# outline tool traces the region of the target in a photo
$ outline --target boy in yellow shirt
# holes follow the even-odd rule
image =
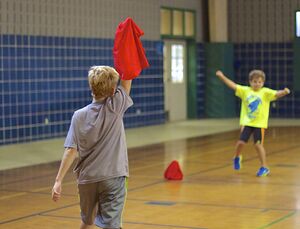
[[[233,161],[235,170],[240,170],[241,166],[242,158],[241,152],[243,147],[246,143],[251,135],[253,134],[254,143],[261,165],[257,173],[257,177],[266,176],[271,172],[267,167],[265,150],[263,146],[264,134],[265,129],[267,129],[268,125],[269,112],[270,102],[282,97],[290,93],[290,89],[286,88],[277,91],[264,87],[265,77],[265,73],[260,70],[252,70],[249,74],[249,79],[250,87],[237,84],[228,78],[220,71],[216,71],[216,76],[230,88],[235,91],[235,95],[241,98],[242,102],[241,106],[240,121],[241,130],[240,139],[237,141],[235,149],[235,155]]]

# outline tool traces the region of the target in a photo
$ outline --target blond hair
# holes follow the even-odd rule
[[[92,66],[89,71],[88,74],[88,79],[90,88],[95,99],[105,98],[113,95],[113,90],[116,86],[118,82],[119,78],[119,75],[115,69],[111,67],[107,66]]]
[[[264,82],[265,80],[265,73],[261,70],[253,69],[255,70],[252,70],[249,74],[249,80],[251,81],[256,78],[261,78]]]

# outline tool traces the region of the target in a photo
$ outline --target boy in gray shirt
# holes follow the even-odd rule
[[[74,112],[69,130],[64,144],[65,150],[52,192],[52,200],[57,201],[61,196],[62,182],[66,173],[75,159],[78,151],[79,160],[74,170],[77,173],[82,223],[79,229],[85,229],[92,228],[93,223],[102,228],[119,229],[122,225],[122,215],[126,194],[126,179],[129,175],[128,168],[128,159],[123,118],[125,112],[133,103],[129,95],[131,87],[131,80],[121,80],[120,86],[117,87],[119,75],[112,67],[104,66],[94,66],[89,70],[88,77],[90,88],[92,92],[93,99],[92,103]]]

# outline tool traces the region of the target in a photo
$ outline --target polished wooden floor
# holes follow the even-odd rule
[[[233,149],[239,133],[235,131],[207,136],[166,142],[145,147],[134,148],[129,150],[130,172],[128,195],[123,223],[124,229],[200,229],[204,228],[237,229],[263,229],[268,228],[277,229],[300,229],[300,173],[300,127],[275,127],[269,129],[266,136],[265,145],[267,152],[267,157],[271,172],[271,176],[259,178],[255,176],[259,163],[252,143],[247,144],[243,154],[244,160],[242,171],[237,172],[233,170],[231,161]],[[57,229],[79,228],[80,221],[78,199],[75,179],[71,171],[67,176],[64,182],[62,199],[56,203],[52,202],[50,193],[59,163],[50,164],[0,171],[0,228]],[[163,171],[172,160],[178,160],[184,173],[184,179],[180,181],[167,181],[163,179]]]

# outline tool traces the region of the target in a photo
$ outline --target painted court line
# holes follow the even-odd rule
[[[258,228],[259,229],[264,229],[269,228],[274,225],[285,220],[289,218],[297,213],[297,211],[294,211],[290,213],[272,222],[268,224]]]
[[[28,218],[44,214],[50,212],[59,210],[78,205],[78,201],[77,203],[75,203],[67,205],[61,207],[48,210],[35,213],[28,215],[27,215],[20,217],[7,220],[1,221],[0,220],[0,225],[3,224],[11,223],[12,222],[17,221]]]
[[[198,227],[182,226],[177,225],[161,224],[157,224],[145,223],[133,222],[127,221],[122,222],[125,224],[145,225],[155,227],[167,227],[176,228],[191,229],[209,229],[207,228],[202,227]]]
[[[248,209],[261,210],[262,212],[266,211],[266,209],[267,208],[262,208],[253,206],[237,205],[220,204],[216,204],[204,203],[192,201],[166,201],[162,200],[158,201],[145,199],[142,199],[128,198],[127,201],[132,201],[145,202],[146,204],[150,204],[148,203],[155,205],[155,204],[160,205],[170,206],[171,205],[176,205],[180,204],[185,205],[195,205],[212,207],[223,208],[233,208]],[[277,208],[269,208],[267,209],[269,212],[270,210],[275,211],[297,211],[297,209]]]
[[[40,191],[49,190],[50,187],[48,186],[46,187],[44,187],[31,190],[27,191],[15,191],[20,193],[5,195],[1,197],[0,196],[0,201],[3,200],[12,198],[21,196],[31,193],[31,194],[34,193],[39,194]],[[74,182],[74,181],[70,181],[72,182],[67,182],[62,185],[67,186],[75,183]],[[0,191],[2,191],[1,188]]]
[[[123,220],[123,224],[141,225],[144,225],[154,227],[168,227],[173,228],[190,229],[207,229],[209,228],[201,227],[194,227],[181,225],[163,224],[155,224],[142,222],[124,221]],[[47,217],[63,218],[68,219],[75,219],[77,220],[81,218],[79,217],[61,216],[60,216],[48,214],[43,214],[40,216]]]

